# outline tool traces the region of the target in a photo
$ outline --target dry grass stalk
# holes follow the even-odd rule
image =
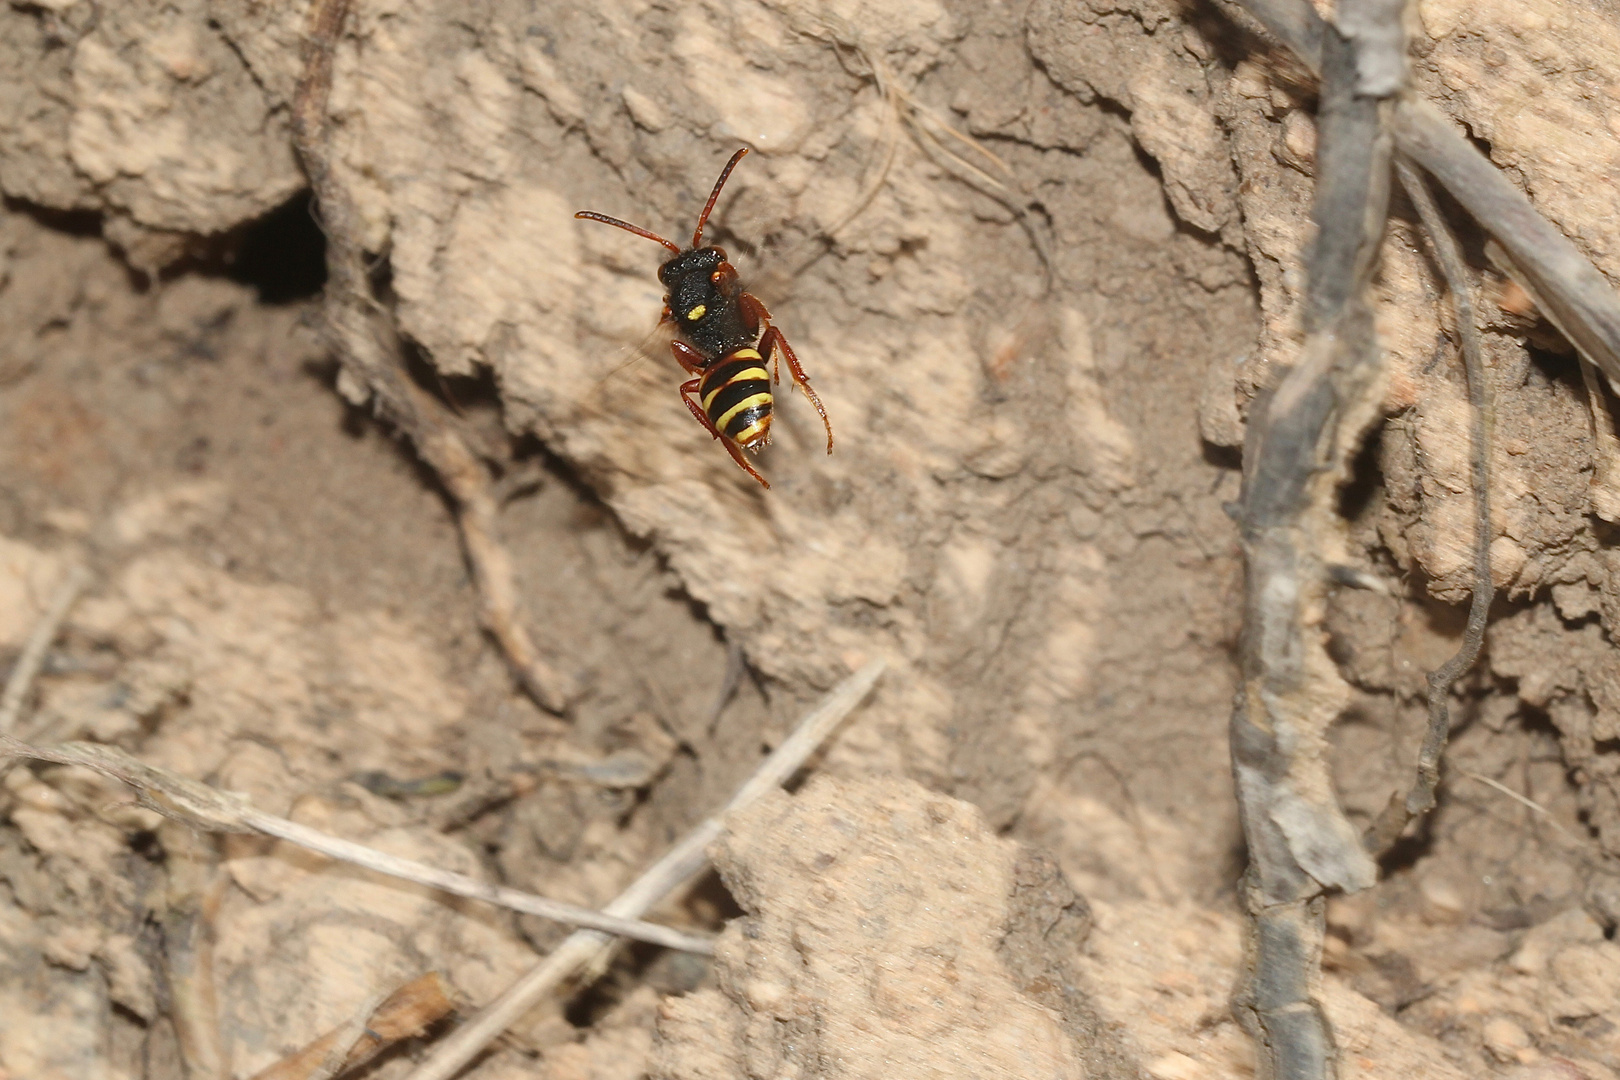
[[[8,735],[0,735],[0,757],[28,758],[86,767],[131,786],[144,806],[203,831],[260,834],[287,840],[311,851],[396,878],[428,886],[442,891],[577,926],[588,927],[676,949],[706,954],[713,951],[711,939],[617,914],[597,911],[500,886],[376,850],[255,809],[244,798],[146,764],[115,747],[77,742],[37,748]]]
[[[83,566],[74,565],[68,571],[52,597],[46,612],[35,626],[10,672],[4,691],[0,696],[0,733],[9,733],[15,728],[50,645],[55,639],[62,623],[91,577]]]
[[[872,688],[886,666],[883,660],[872,661],[838,686],[777,746],[719,814],[702,822],[603,910],[626,917],[643,914],[702,872],[707,864],[706,848],[721,834],[723,815],[748,804],[789,779],[816,751]],[[577,977],[583,985],[601,975],[610,960],[615,941],[602,933],[585,931],[573,933],[556,950],[467,1023],[442,1042],[406,1080],[449,1080],[534,1006],[565,983]]]

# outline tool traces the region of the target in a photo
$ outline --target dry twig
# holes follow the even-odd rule
[[[1257,1042],[1261,1078],[1327,1080],[1336,1074],[1337,1048],[1317,991],[1324,929],[1323,898],[1328,889],[1355,891],[1376,881],[1376,868],[1335,799],[1326,759],[1328,729],[1348,699],[1348,689],[1327,654],[1321,622],[1330,574],[1327,558],[1342,546],[1343,524],[1337,513],[1337,493],[1365,431],[1377,418],[1382,394],[1382,362],[1364,293],[1373,273],[1385,222],[1390,154],[1383,96],[1363,89],[1371,53],[1380,47],[1327,26],[1322,32],[1317,186],[1313,217],[1318,233],[1309,257],[1303,358],[1268,396],[1256,401],[1245,443],[1241,525],[1248,574],[1242,655],[1244,686],[1230,724],[1234,775],[1250,861],[1243,890],[1251,919],[1242,980],[1234,1003],[1238,1019]],[[1375,0],[1342,0],[1341,19],[1359,13],[1376,22]]]
[[[623,915],[597,911],[486,882],[366,847],[254,809],[244,798],[146,764],[115,747],[77,742],[37,748],[7,735],[0,735],[0,757],[23,757],[63,764],[81,765],[131,786],[144,806],[205,831],[260,834],[283,839],[326,856],[446,892],[573,925],[592,928],[685,951],[709,954],[713,948],[711,939]]]
[[[743,807],[790,778],[864,698],[886,667],[881,659],[866,665],[832,691],[766,759],[726,805],[721,814],[704,820],[603,910],[622,916],[641,915],[702,871],[707,863],[706,849],[721,833],[723,815]],[[603,934],[587,931],[573,933],[548,957],[437,1047],[406,1080],[449,1080],[505,1030],[562,984],[577,977],[585,984],[600,976],[611,959],[614,941]]]
[[[541,655],[520,618],[511,559],[495,534],[498,505],[489,473],[445,408],[418,388],[405,370],[403,349],[392,317],[373,296],[369,264],[362,244],[361,215],[332,158],[329,108],[334,54],[350,12],[351,0],[317,0],[311,10],[303,73],[294,96],[292,112],[294,142],[308,174],[327,238],[328,281],[324,300],[329,340],[347,375],[411,441],[418,454],[436,472],[451,497],[480,600],[482,620],[527,692],[544,708],[560,714],[578,689],[573,679],[553,667]]]
[[[1363,93],[1370,71],[1383,73],[1383,94],[1398,94],[1388,106],[1391,133],[1399,152],[1438,180],[1495,240],[1487,250],[1534,299],[1543,312],[1614,385],[1620,384],[1620,302],[1596,268],[1431,105],[1400,89],[1400,55],[1356,56],[1350,66]],[[1240,794],[1251,851],[1251,904],[1257,884],[1264,902],[1266,867],[1288,902],[1316,904],[1318,912],[1290,927],[1268,929],[1264,903],[1256,910],[1254,952],[1259,961],[1249,984],[1249,1025],[1263,1045],[1262,1062],[1270,1076],[1326,1077],[1334,1070],[1331,1036],[1310,991],[1319,974],[1320,888],[1335,883],[1316,875],[1317,894],[1311,899],[1309,875],[1286,873],[1292,840],[1283,818],[1256,819],[1248,793]],[[1430,722],[1413,791],[1384,814],[1368,839],[1375,845],[1387,844],[1413,816],[1433,807],[1439,760],[1449,725],[1445,700],[1453,681],[1476,659],[1493,590],[1489,562],[1488,451],[1489,405],[1462,263],[1416,173],[1409,185],[1434,243],[1454,300],[1470,385],[1475,492],[1475,589],[1467,634],[1457,655],[1429,678]],[[1304,0],[1225,0],[1251,14],[1323,80],[1324,143],[1328,134],[1328,104],[1345,78],[1345,39]],[[1400,0],[1340,0],[1340,24],[1357,26],[1357,53],[1390,49],[1401,12]],[[1241,706],[1233,730],[1234,765],[1241,779],[1247,757],[1264,767],[1271,732],[1244,731]],[[1252,618],[1246,624],[1259,649],[1283,627]],[[1250,682],[1250,709],[1262,712],[1269,704]],[[1267,1009],[1281,1024],[1274,1030],[1264,1022]],[[1254,582],[1251,578],[1251,616],[1257,615]],[[1316,290],[1319,267],[1313,260],[1311,286]],[[1267,973],[1265,955],[1282,962]],[[1326,230],[1319,189],[1318,222]],[[1270,783],[1262,768],[1256,779]]]
[[[1476,324],[1469,280],[1462,254],[1420,174],[1403,159],[1395,164],[1403,185],[1419,213],[1451,295],[1458,337],[1464,360],[1469,396],[1472,481],[1475,495],[1474,530],[1474,585],[1465,633],[1456,654],[1427,676],[1428,725],[1417,763],[1417,779],[1403,800],[1397,791],[1368,834],[1366,841],[1369,851],[1379,855],[1393,845],[1411,821],[1434,807],[1439,777],[1439,763],[1450,733],[1449,696],[1456,681],[1474,665],[1481,651],[1494,590],[1490,551],[1492,539],[1489,462],[1492,407],[1479,332]]]
[[[15,728],[46,654],[56,637],[65,618],[90,578],[88,571],[80,565],[74,565],[69,570],[53,595],[45,613],[36,625],[12,668],[0,699],[0,733],[9,733]]]
[[[1604,276],[1567,237],[1544,218],[1515,186],[1434,106],[1407,93],[1395,101],[1391,129],[1397,149],[1441,184],[1496,241],[1487,251],[1524,288],[1547,318],[1620,390],[1620,301]],[[1247,11],[1313,72],[1321,72],[1324,22],[1307,0],[1221,0],[1224,5]]]
[[[452,1011],[453,1005],[438,972],[429,972],[401,986],[379,1004],[374,1000],[358,1011],[350,1021],[255,1075],[252,1080],[326,1080],[359,1067],[392,1044],[421,1034]]]

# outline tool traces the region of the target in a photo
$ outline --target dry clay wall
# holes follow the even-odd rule
[[[333,149],[397,323],[435,375],[492,387],[491,431],[536,439],[570,479],[506,518],[541,647],[586,690],[575,714],[645,756],[629,782],[519,792],[514,818],[484,828],[496,873],[550,875],[570,897],[599,904],[779,732],[801,703],[874,655],[893,669],[825,764],[847,780],[898,773],[978,806],[984,826],[918,790],[863,795],[1045,845],[1100,913],[1089,945],[1097,1010],[1133,1025],[1134,1048],[1105,1046],[1061,994],[1028,1006],[1036,974],[996,999],[1070,1070],[1108,1071],[1116,1053],[1168,1076],[1239,1075],[1246,1059],[1214,985],[1231,882],[1239,865],[1224,746],[1240,567],[1227,501],[1249,399],[1296,350],[1314,146],[1310,85],[1211,8],[1165,3],[567,3],[359,3],[335,59]],[[174,415],[222,426],[227,385],[273,397],[323,357],[311,305],[271,308],[199,266],[306,187],[288,123],[306,30],[304,5],[190,2],[108,5],[54,2],[0,9],[0,303],[12,475],[4,642],[16,648],[70,558],[92,557],[104,580],[71,629],[109,664],[46,684],[45,731],[108,738],[162,763],[423,856],[461,859],[448,819],[329,789],[358,767],[421,774],[464,738],[498,761],[491,715],[554,750],[574,735],[517,703],[478,637],[443,513],[398,475],[305,462],[349,509],[299,541],[306,563],[401,568],[369,592],[330,568],[289,584],[233,563],[300,518],[264,445],[248,442],[239,470],[199,480],[140,472]],[[1503,290],[1486,326],[1498,405],[1493,450],[1496,582],[1506,593],[1457,763],[1550,806],[1583,841],[1551,847],[1484,788],[1447,800],[1420,859],[1376,894],[1335,908],[1339,1006],[1428,1062],[1449,1053],[1467,1069],[1610,1060],[1615,960],[1602,935],[1604,860],[1620,849],[1612,581],[1613,444],[1566,348]],[[1353,553],[1407,598],[1347,594],[1332,613],[1338,655],[1361,696],[1340,732],[1340,792],[1352,815],[1371,816],[1402,780],[1421,719],[1422,674],[1451,650],[1470,563],[1466,404],[1439,286],[1413,226],[1395,222],[1379,283],[1391,415],[1351,512]],[[1606,273],[1620,272],[1612,183],[1620,141],[1612,4],[1418,4],[1412,29],[1415,79]],[[333,900],[313,868],[233,848],[221,982],[230,1066],[243,1076],[340,1019],[371,985],[445,952],[468,1000],[491,996],[550,933],[386,893]],[[14,1006],[61,1019],[73,1075],[133,1056],[109,1035],[163,1013],[133,932],[64,932],[144,910],[125,860],[130,823],[100,822],[88,780],[33,774],[10,781],[12,927],[46,966]],[[749,145],[710,226],[802,356],[835,426],[833,455],[803,398],[784,392],[763,491],[733,466],[676,400],[674,366],[648,339],[661,303],[654,244],[570,217],[590,207],[681,238],[726,156]],[[785,1010],[737,974],[780,961],[725,953],[719,987],[666,1014],[664,1071],[678,1076],[681,1033],[733,1025],[732,1063],[782,1047],[737,1018]],[[340,933],[266,964],[286,929],[382,909],[380,961],[312,996],[299,983]],[[581,1044],[556,1015],[530,1033],[545,1062],[645,1067],[655,1008],[628,993],[615,1034]],[[164,401],[84,386],[131,354],[201,348],[247,366],[163,369]],[[725,657],[711,626],[740,648],[769,695],[719,728],[700,704]],[[723,860],[743,905],[768,924],[793,894],[741,840]],[[1204,928],[1145,968],[1119,943],[1165,923]],[[426,517],[444,579],[422,584],[397,539]],[[632,669],[655,653],[676,701],[636,713]],[[987,899],[967,915],[993,937],[1018,919]],[[289,502],[245,535],[260,494]],[[340,372],[335,390],[363,406],[368,390]],[[1137,1002],[1156,992],[1181,1003],[1162,1015]],[[1378,1025],[1377,1005],[1425,1032]],[[141,692],[102,708],[110,683]]]

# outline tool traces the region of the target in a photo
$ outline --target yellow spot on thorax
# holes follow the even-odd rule
[[[687,312],[686,317],[688,321],[696,321],[702,318],[706,313],[706,305],[700,304],[694,307]]]

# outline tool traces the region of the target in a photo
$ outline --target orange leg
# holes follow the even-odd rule
[[[827,453],[832,454],[833,436],[828,415],[819,397],[812,388],[801,364],[785,337],[770,321],[770,314],[759,300],[750,293],[742,293],[739,299],[746,325],[752,330],[765,327],[759,346],[762,356],[772,358],[774,379],[779,383],[779,373],[776,363],[776,347],[780,346],[781,354],[786,358],[793,382],[803,391],[823,421],[827,436]]]
[[[675,358],[685,371],[694,375],[701,375],[709,362],[699,352],[684,342],[676,340],[671,342],[671,350]]]
[[[736,464],[755,479],[768,490],[770,486],[763,476],[743,457],[741,452],[734,442],[719,431],[697,402],[687,395],[698,392],[701,383],[701,379],[694,379],[682,384],[679,389],[682,400],[692,414],[715,439],[721,441]]]

